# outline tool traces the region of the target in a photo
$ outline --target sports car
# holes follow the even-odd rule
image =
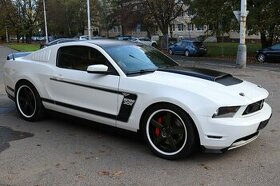
[[[257,138],[261,129],[266,126],[271,116],[272,109],[265,101],[269,94],[264,88],[226,73],[206,69],[194,68],[182,68],[173,60],[153,47],[139,43],[111,40],[90,40],[58,44],[24,55],[11,54],[4,66],[4,82],[8,97],[14,100],[19,114],[24,120],[35,121],[43,118],[47,110],[51,110],[136,132],[142,133],[147,145],[157,156],[167,159],[175,159],[188,156],[198,147],[202,147],[207,150],[224,151],[236,148],[246,144]]]

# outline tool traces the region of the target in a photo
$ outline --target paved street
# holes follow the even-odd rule
[[[69,186],[82,185],[156,185],[197,185],[201,186],[210,185],[247,185],[258,186],[269,185],[274,186],[280,184],[280,106],[280,65],[274,64],[248,65],[246,69],[235,68],[233,63],[213,63],[208,60],[198,60],[181,56],[173,57],[184,66],[196,66],[229,72],[242,79],[248,80],[261,85],[269,91],[270,95],[267,101],[272,107],[273,115],[267,127],[261,131],[259,138],[246,146],[221,154],[211,154],[199,152],[188,158],[176,161],[170,161],[159,158],[152,154],[137,134],[100,125],[67,116],[54,114],[46,120],[38,122],[27,122],[19,118],[13,102],[7,98],[3,84],[3,65],[6,55],[12,50],[0,46],[0,185],[40,186],[45,185],[65,185]]]

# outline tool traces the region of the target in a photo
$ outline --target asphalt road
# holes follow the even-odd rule
[[[52,185],[65,185],[69,186],[80,185],[156,185],[197,185],[201,186],[208,185],[253,185],[269,185],[274,186],[280,184],[280,96],[280,77],[278,65],[270,65],[258,66],[250,65],[245,69],[234,68],[234,64],[220,62],[214,63],[208,60],[199,60],[182,57],[173,57],[184,66],[196,66],[229,72],[240,78],[248,80],[261,85],[269,91],[270,95],[267,101],[273,108],[273,115],[267,127],[261,131],[259,138],[253,142],[241,148],[230,151],[223,154],[211,154],[199,152],[188,158],[176,161],[170,161],[158,158],[151,153],[137,134],[109,127],[105,127],[89,122],[67,116],[55,114],[41,122],[27,122],[19,118],[13,102],[6,97],[3,84],[3,64],[6,54],[11,50],[0,46],[0,178],[0,186],[9,185],[31,186]]]

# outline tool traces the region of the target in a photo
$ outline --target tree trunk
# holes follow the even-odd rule
[[[273,39],[274,38],[267,38],[266,33],[265,32],[261,32],[261,40],[262,48],[266,48],[272,45]]]
[[[167,51],[168,47],[168,33],[165,34],[164,33],[161,41],[161,47],[162,49],[166,49]]]
[[[168,32],[168,25],[166,25],[161,29],[163,36],[161,42],[161,48],[164,49],[168,49],[168,37],[169,39]]]

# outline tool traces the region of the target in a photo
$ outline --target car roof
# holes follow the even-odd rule
[[[136,43],[128,41],[121,40],[105,39],[94,39],[96,40],[92,40],[82,41],[85,42],[97,45],[103,48],[118,46],[134,45],[136,45]]]
[[[187,42],[194,42],[196,41],[183,39],[180,41]]]

